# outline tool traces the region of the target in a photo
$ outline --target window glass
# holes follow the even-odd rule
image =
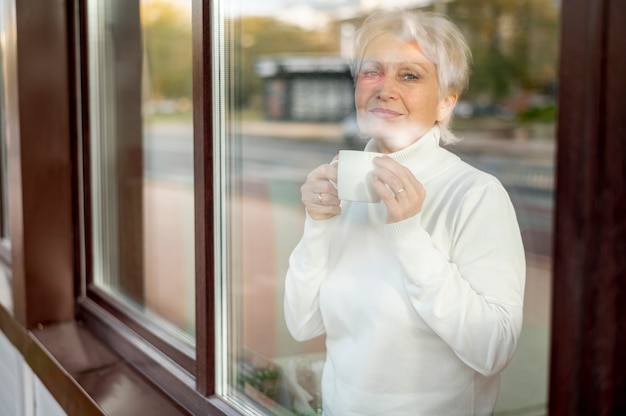
[[[0,306],[13,314],[13,288],[12,269],[4,263],[10,259],[10,252],[5,252],[10,246],[10,238],[8,192],[8,169],[7,152],[11,135],[8,123],[9,116],[7,107],[9,102],[15,101],[15,92],[7,82],[9,73],[15,73],[15,68],[10,68],[8,55],[14,48],[16,42],[15,23],[15,5],[11,2],[1,2],[0,7],[0,247],[4,255],[9,257],[0,261]]]
[[[193,194],[193,171],[191,19],[191,1],[155,0],[89,0],[87,9],[90,142],[89,147],[93,281],[96,286],[137,309],[188,341],[193,342],[195,328]]]
[[[0,199],[0,239],[9,238],[8,213],[8,202],[7,198],[8,194],[7,185],[7,132],[5,102],[6,98],[5,88],[5,57],[6,43],[9,37],[6,18],[6,13],[8,13],[8,6],[3,4],[0,8],[0,102]]]
[[[502,376],[502,385],[496,409],[498,414],[541,414],[546,411],[551,287],[551,240],[554,180],[555,95],[557,74],[559,1],[549,0],[507,1],[491,0],[421,1],[349,1],[330,2],[313,0],[263,2],[242,0],[218,2],[216,50],[221,52],[215,64],[220,105],[215,112],[217,148],[222,166],[220,181],[220,221],[222,225],[220,280],[222,287],[222,366],[218,386],[222,395],[238,405],[265,414],[315,414],[321,411],[320,377],[325,355],[324,336],[305,342],[295,342],[285,327],[283,312],[284,281],[290,254],[302,235],[305,214],[300,198],[300,188],[310,170],[331,160],[340,149],[365,147],[354,122],[354,90],[348,67],[352,37],[359,24],[375,7],[421,8],[445,13],[460,27],[470,44],[474,59],[469,88],[456,107],[451,128],[463,141],[448,148],[470,163],[498,177],[508,191],[514,205],[523,237],[527,258],[524,326],[515,357]]]

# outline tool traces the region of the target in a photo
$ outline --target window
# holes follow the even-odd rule
[[[304,343],[295,342],[285,328],[282,309],[283,283],[289,254],[301,235],[304,216],[298,189],[309,170],[332,159],[340,148],[364,146],[354,133],[353,85],[349,70],[351,36],[369,10],[358,7],[328,6],[306,1],[298,7],[256,9],[251,3],[217,3],[211,25],[221,29],[213,32],[213,108],[206,116],[213,118],[215,210],[215,273],[218,301],[217,392],[243,411],[317,411],[321,409],[320,377],[325,354],[323,337]],[[118,316],[196,377],[210,378],[196,360],[199,351],[211,351],[211,337],[203,332],[201,345],[197,345],[198,311],[198,281],[211,277],[211,270],[200,276],[197,268],[198,188],[209,185],[196,182],[193,158],[209,150],[199,147],[193,124],[191,8],[189,2],[158,0],[132,2],[91,0],[84,11],[87,37],[85,61],[88,141],[84,141],[85,245],[87,296]],[[501,178],[515,203],[529,253],[527,321],[516,360],[506,372],[499,410],[544,409],[546,398],[550,271],[550,241],[553,184],[555,49],[558,10],[549,2],[526,3],[499,8],[487,0],[472,14],[467,3],[460,0],[443,8],[468,35],[476,61],[473,83],[459,106],[454,128],[466,140],[453,149],[469,161]],[[533,389],[520,396],[517,382],[522,378]],[[496,23],[488,27],[480,23],[490,19]],[[531,361],[537,366],[527,373]]]
[[[88,53],[87,65],[89,100],[88,184],[91,230],[91,269],[93,288],[140,313],[158,327],[170,333],[188,346],[193,346],[195,334],[194,233],[192,90],[191,27],[191,7],[189,2],[158,1],[87,1]]]
[[[0,239],[4,240],[9,238],[8,214],[7,163],[7,133],[8,129],[6,117],[6,108],[5,103],[6,99],[5,72],[5,66],[6,42],[0,42]],[[0,8],[0,33],[8,34],[8,30],[5,26],[9,24],[6,14],[8,8],[4,6]]]
[[[357,21],[358,7],[379,1],[328,1],[272,2],[193,1],[193,123],[194,195],[193,242],[195,277],[195,300],[186,299],[196,313],[172,312],[149,300],[146,289],[147,218],[146,187],[149,153],[144,146],[144,130],[152,130],[150,86],[143,86],[144,39],[143,5],[159,7],[162,2],[32,2],[8,0],[0,5],[2,129],[7,150],[8,222],[11,241],[4,238],[0,255],[0,328],[18,348],[34,348],[49,359],[34,335],[39,322],[66,324],[76,317],[171,397],[192,413],[234,413],[221,398],[247,413],[268,413],[268,408],[290,407],[280,383],[290,362],[308,388],[312,386],[314,365],[323,354],[322,343],[295,344],[284,334],[278,303],[284,256],[300,235],[301,213],[293,170],[304,171],[320,162],[319,147],[331,154],[339,147],[351,146],[351,119],[323,122],[323,118],[345,109],[341,54]],[[472,15],[488,15],[483,30],[497,28],[491,43],[502,56],[485,53],[485,62],[511,63],[511,51],[522,52],[534,70],[517,77],[508,94],[535,89],[537,80],[550,78],[556,64],[540,65],[556,42],[541,39],[546,30],[555,38],[552,12],[562,15],[561,70],[559,77],[559,161],[554,243],[555,288],[550,369],[550,413],[617,413],[624,408],[624,360],[615,352],[624,351],[622,295],[624,291],[624,197],[623,105],[625,64],[622,48],[626,2],[594,1],[564,2],[545,0],[511,2],[477,1],[462,0],[433,2],[430,7],[446,11],[470,33]],[[516,414],[545,413],[546,348],[551,284],[538,278],[528,288],[527,319],[520,351],[505,376],[499,413],[514,407]],[[501,76],[476,82],[459,109],[454,128],[469,140],[475,132],[500,134],[504,124],[516,133],[492,150],[508,156],[510,149],[550,148],[550,139],[539,140],[538,131],[551,131],[551,86],[522,100],[518,119],[483,116],[485,104],[493,109],[490,96],[479,93],[490,82],[501,87]],[[526,182],[547,192],[535,200],[521,184],[509,188],[516,203],[534,276],[550,275],[549,232],[552,219],[548,176],[533,169]],[[90,400],[58,363],[47,359],[31,367],[40,374],[63,373],[74,389],[57,388],[55,398],[67,397],[65,411]],[[324,60],[334,88],[323,90],[330,83],[296,77],[293,64],[303,64],[313,55]],[[109,164],[119,158],[140,169],[131,176],[143,182],[122,198],[114,197],[123,183]],[[506,183],[521,176],[525,166],[506,158],[488,166]],[[479,165],[488,162],[478,140],[469,141],[456,148]],[[133,264],[115,247],[126,234],[136,234],[121,246],[135,250]],[[325,105],[289,101],[305,95],[330,97]],[[281,36],[269,43],[276,49],[257,49],[261,38],[280,29]],[[516,378],[526,382],[514,401],[508,401]],[[295,25],[299,15],[326,27]],[[90,20],[96,15],[108,22],[97,37],[98,23]],[[316,410],[321,398],[313,395],[304,405]],[[522,31],[534,46],[512,41]],[[116,131],[134,130],[132,138],[118,139]],[[288,16],[289,28],[276,24],[279,15]],[[252,220],[258,217],[280,221],[281,226]],[[301,44],[295,49],[280,43],[295,39]],[[139,214],[138,222],[120,218],[129,213]],[[542,156],[545,171],[551,172],[550,158]],[[74,309],[75,289],[79,289],[77,314]],[[267,145],[282,137],[278,150]],[[289,151],[296,161],[278,156]],[[90,68],[90,56],[102,65]],[[499,108],[507,94],[494,101]],[[171,118],[183,117],[181,107]],[[172,3],[187,10],[187,2]],[[389,3],[411,5],[410,0]],[[73,279],[86,277],[87,285]],[[24,334],[33,341],[24,345]]]
[[[13,311],[12,286],[11,269],[6,265],[11,264],[9,215],[8,186],[8,163],[7,158],[9,130],[7,112],[7,87],[8,83],[6,54],[8,53],[8,48],[7,43],[11,41],[10,16],[11,9],[9,5],[2,4],[0,7],[0,32],[2,39],[0,39],[0,307],[4,307],[11,312]]]
[[[8,257],[5,247],[9,245],[8,208],[7,169],[7,158],[6,137],[7,129],[5,115],[5,107],[4,103],[5,95],[5,83],[3,58],[4,50],[0,44],[0,245],[2,245],[2,253],[0,253],[2,257]],[[12,306],[13,302],[11,294],[11,274],[9,269],[5,264],[6,259],[2,259],[5,261],[0,261],[0,307],[4,306],[8,310],[12,311]],[[0,8],[0,25],[4,24],[3,8]],[[0,33],[5,32],[1,28]]]
[[[203,117],[194,117],[206,100],[195,97],[196,93],[204,94],[203,87],[191,88],[194,75],[192,18],[191,1],[155,0],[90,0],[78,8],[77,31],[82,35],[78,61],[82,138],[79,142],[79,167],[82,279],[79,309],[80,319],[148,379],[192,413],[204,412],[211,406],[214,343],[207,323],[214,312],[208,308],[213,298],[204,285],[207,281],[207,262],[212,262],[204,250],[212,231],[201,232],[207,214],[198,214],[213,202],[203,197],[205,186],[204,174],[210,174],[210,165],[195,159],[204,153],[198,144],[206,137],[195,131],[205,122]],[[195,2],[197,14],[209,13],[201,4]],[[206,22],[193,25],[201,31]]]
[[[7,180],[7,165],[6,130],[5,112],[4,99],[3,54],[0,50],[0,136],[0,217],[0,238],[5,239],[9,237],[8,221]]]
[[[353,118],[353,87],[348,68],[351,35],[370,10],[353,2],[330,3],[306,1],[279,6],[268,2],[222,2],[215,26],[223,27],[216,48],[224,51],[215,65],[224,94],[216,98],[215,118],[221,127],[216,137],[222,167],[219,222],[222,233],[218,251],[222,256],[220,283],[224,286],[221,324],[225,335],[223,356],[226,368],[218,382],[219,392],[239,408],[262,413],[316,414],[321,407],[320,378],[325,354],[323,337],[303,343],[294,342],[285,327],[282,308],[283,286],[289,254],[301,236],[304,218],[299,189],[310,169],[330,161],[339,149],[365,146],[357,136]],[[515,358],[504,373],[497,413],[534,414],[546,411],[551,297],[551,247],[554,186],[555,116],[559,14],[559,6],[550,0],[509,3],[459,0],[454,2],[437,2],[428,8],[446,12],[461,28],[470,42],[475,60],[470,87],[457,106],[452,129],[465,140],[449,148],[465,160],[498,177],[506,187],[515,205],[527,253],[527,271],[524,327]],[[397,2],[407,8],[412,2]]]

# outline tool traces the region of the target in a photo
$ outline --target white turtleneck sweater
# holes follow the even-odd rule
[[[525,257],[515,213],[507,193],[497,179],[466,164],[453,154],[439,146],[439,129],[435,126],[429,133],[407,148],[389,155],[412,171],[425,188],[426,196],[421,213],[402,222],[387,224],[384,203],[342,202],[342,214],[326,221],[316,221],[307,215],[303,236],[291,255],[286,280],[284,306],[287,326],[296,340],[306,340],[325,333],[327,354],[322,381],[322,397],[325,416],[486,415],[493,412],[499,388],[499,374],[511,360],[521,330],[525,272]],[[376,151],[375,143],[371,140],[365,150]]]

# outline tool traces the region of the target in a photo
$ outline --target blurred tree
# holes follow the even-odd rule
[[[311,54],[337,54],[339,46],[338,34],[336,30],[318,31],[307,30],[297,26],[287,24],[271,17],[263,16],[245,16],[226,23],[225,30],[228,42],[232,47],[227,49],[232,55],[229,60],[233,69],[232,73],[238,78],[232,80],[230,91],[234,101],[234,105],[239,108],[253,105],[254,98],[258,97],[262,84],[261,79],[256,75],[254,67],[256,61],[260,56],[286,54],[290,55]]]
[[[467,96],[474,99],[483,98],[493,101],[497,101],[509,96],[514,92],[536,89],[554,82],[556,77],[558,42],[556,42],[558,27],[558,9],[553,0],[458,0],[448,4],[447,13],[461,28],[468,39],[474,58],[471,82]]]
[[[143,45],[145,54],[144,59],[147,94],[149,99],[177,99],[185,98],[191,100],[192,88],[192,53],[191,10],[167,1],[153,0],[149,2],[142,2],[141,10]]]

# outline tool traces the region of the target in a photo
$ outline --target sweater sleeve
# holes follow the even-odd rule
[[[305,223],[303,236],[291,254],[289,260],[289,266],[286,276],[285,284],[284,307],[285,318],[287,327],[294,338],[299,341],[309,340],[324,333],[325,329],[319,307],[319,295],[321,285],[328,272],[329,248],[330,239],[329,234],[333,224],[337,221],[337,217],[322,221],[316,221],[307,214]]]
[[[386,226],[387,235],[395,246],[397,255],[406,273],[405,286],[412,305],[420,316],[441,339],[448,344],[459,358],[476,371],[486,376],[496,374],[504,369],[514,353],[522,325],[523,302],[525,279],[525,256],[519,229],[514,210],[507,193],[499,183],[492,183],[469,190],[457,208],[451,228],[450,254],[446,256],[432,244],[431,237],[422,226],[420,214],[404,221]]]

